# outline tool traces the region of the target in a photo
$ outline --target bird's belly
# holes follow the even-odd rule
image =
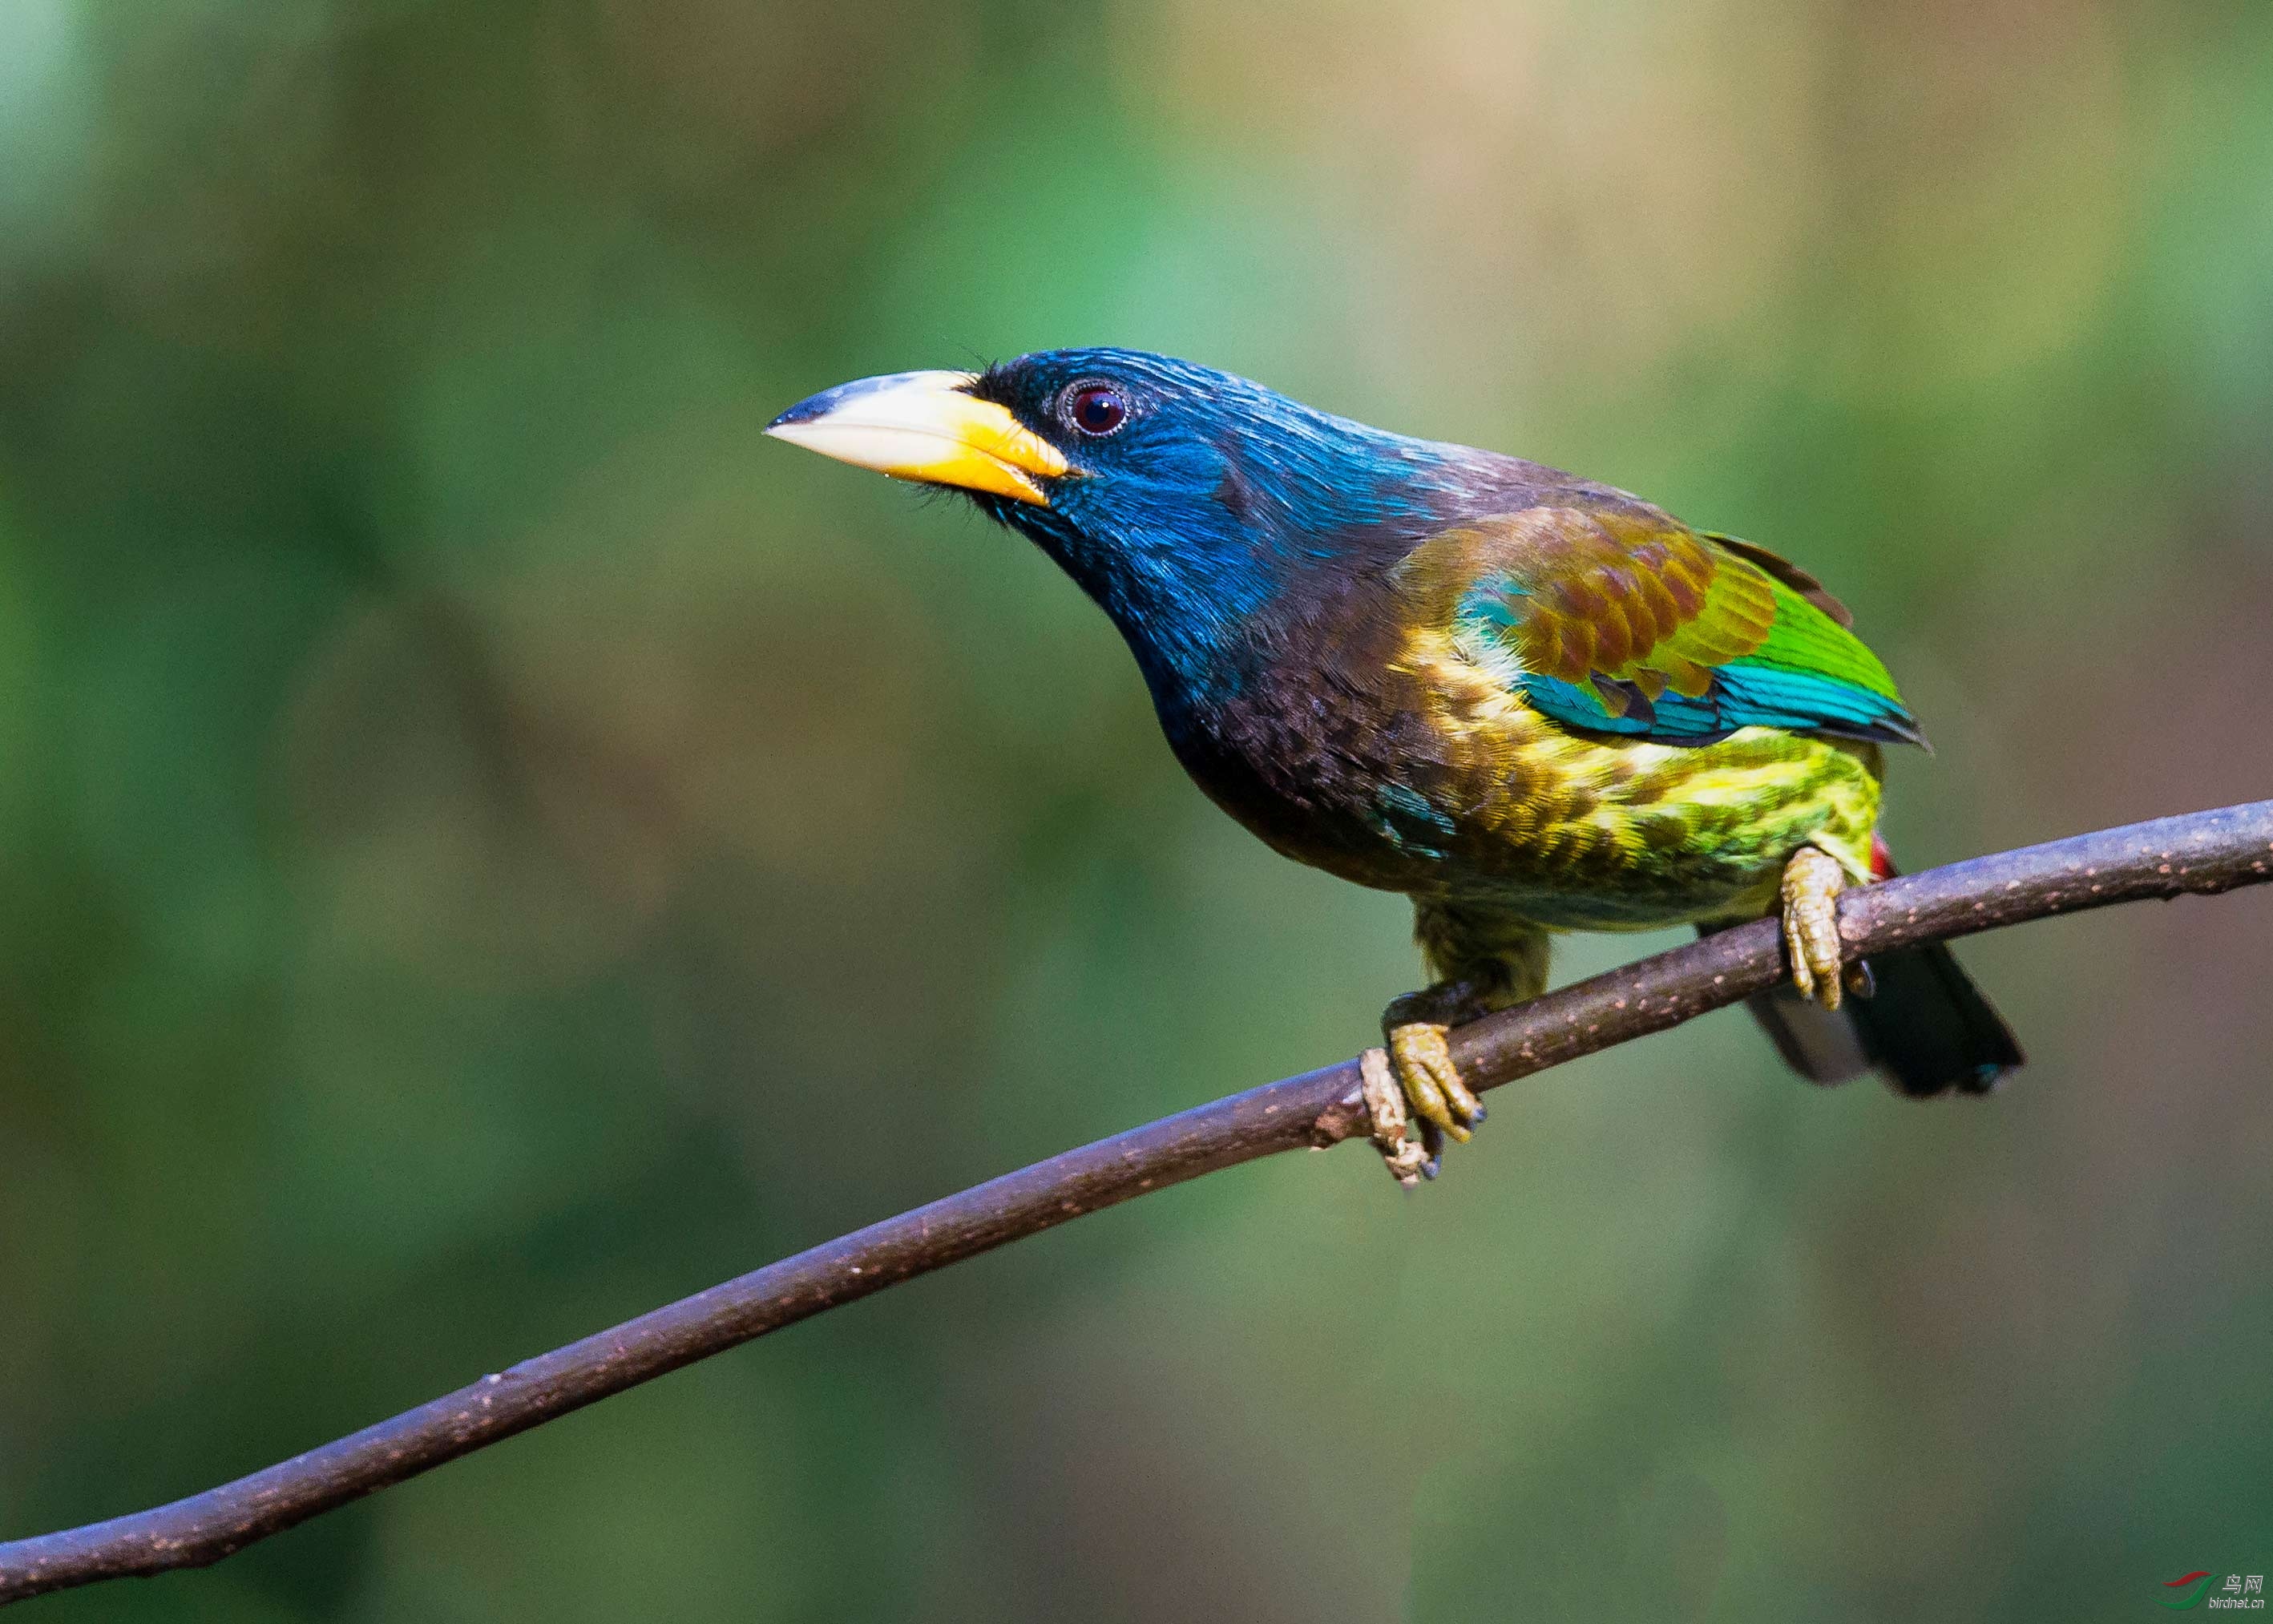
[[[1464,697],[1437,688],[1432,703],[1344,714],[1327,707],[1270,706],[1258,723],[1231,729],[1170,728],[1171,742],[1197,782],[1225,809],[1279,853],[1357,883],[1423,898],[1482,904],[1557,929],[1639,929],[1767,911],[1785,859],[1810,842],[1830,849],[1858,879],[1866,876],[1879,797],[1878,747],[1751,728],[1711,744],[1678,746],[1576,733],[1504,694]],[[1300,727],[1272,723],[1301,715]]]
[[[1461,838],[1449,844],[1437,895],[1491,905],[1554,929],[1646,929],[1768,911],[1788,856],[1811,842],[1834,852],[1858,879],[1865,876],[1880,793],[1877,748],[1752,728],[1707,746],[1675,746],[1581,737],[1547,722],[1511,737],[1505,729],[1455,754],[1452,790]]]

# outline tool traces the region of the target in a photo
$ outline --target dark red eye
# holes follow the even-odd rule
[[[1127,406],[1120,392],[1107,385],[1091,384],[1076,387],[1067,399],[1067,414],[1073,425],[1083,433],[1099,437],[1111,434],[1123,424],[1128,415]]]

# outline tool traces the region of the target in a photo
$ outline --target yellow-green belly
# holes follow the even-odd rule
[[[1768,911],[1785,860],[1811,843],[1832,852],[1858,881],[1868,877],[1871,839],[1880,801],[1878,747],[1750,729],[1712,746],[1682,747],[1582,739],[1556,733],[1487,753],[1455,779],[1468,811],[1445,847],[1438,895],[1497,903],[1539,923],[1563,929],[1640,929]]]

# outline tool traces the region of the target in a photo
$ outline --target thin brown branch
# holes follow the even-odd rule
[[[754,1337],[1099,1208],[1234,1164],[1296,1147],[1330,1146],[1366,1132],[1356,1060],[1249,1090],[1061,1154],[830,1242],[506,1370],[357,1432],[202,1493],[111,1521],[0,1545],[0,1604],[96,1581],[207,1564],[326,1511]],[[1846,894],[1840,931],[1855,956],[2122,902],[2217,892],[2273,879],[2273,800],[2119,828],[1962,862]],[[1680,1023],[1772,986],[1785,974],[1778,926],[1764,919],[1561,989],[1456,1033],[1453,1052],[1469,1079],[1488,1088]]]

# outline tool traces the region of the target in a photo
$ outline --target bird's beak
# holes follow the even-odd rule
[[[841,461],[899,477],[999,495],[1046,507],[1048,498],[1038,480],[1067,476],[1070,464],[1056,448],[1028,429],[1001,405],[975,398],[968,391],[974,373],[931,370],[876,377],[845,384],[811,397],[782,413],[764,432]]]

